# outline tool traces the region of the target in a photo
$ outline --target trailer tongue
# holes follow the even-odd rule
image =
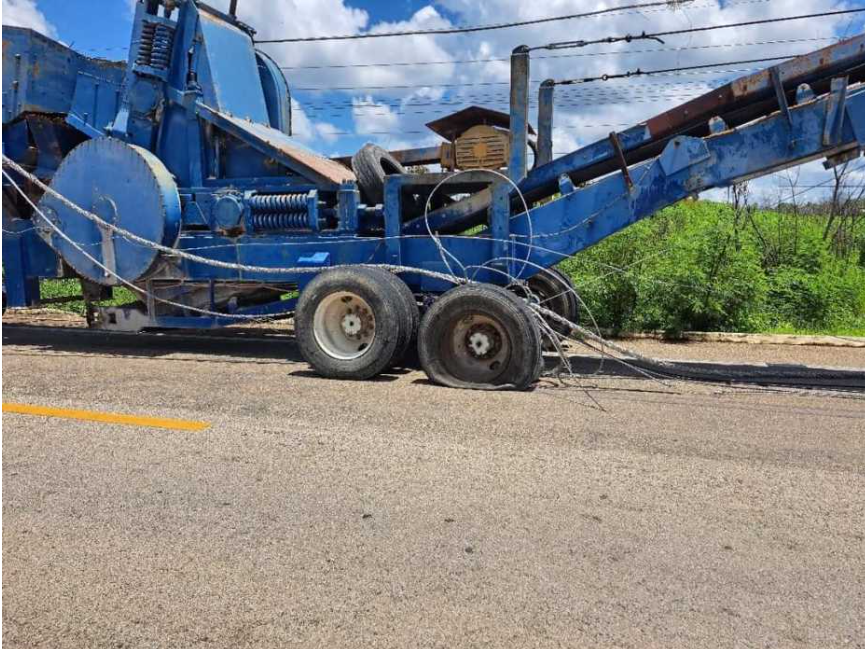
[[[111,330],[218,327],[254,319],[294,316],[298,343],[305,358],[324,376],[366,379],[398,363],[414,343],[429,378],[446,385],[476,388],[526,387],[535,381],[541,366],[541,334],[556,336],[557,322],[542,323],[535,307],[540,300],[567,321],[577,317],[568,279],[550,270],[551,266],[683,198],[818,158],[834,165],[860,155],[865,141],[865,36],[859,36],[734,82],[639,125],[551,161],[553,84],[542,84],[537,145],[543,163],[527,173],[529,52],[521,47],[513,53],[508,177],[496,171],[387,175],[381,205],[364,205],[357,176],[348,168],[302,147],[291,136],[289,87],[276,64],[254,47],[251,28],[194,0],[137,3],[131,54],[125,66],[88,59],[28,30],[3,28],[4,156],[3,262],[9,306],[38,305],[40,278],[79,277],[83,283],[93,326]],[[133,289],[139,300],[123,307],[98,307],[97,300],[118,285]],[[481,225],[471,237],[459,233]]]

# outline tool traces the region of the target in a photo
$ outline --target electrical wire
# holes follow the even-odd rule
[[[380,62],[352,64],[307,65],[301,66],[280,66],[281,70],[288,71],[305,70],[376,68],[479,64],[505,62],[509,62],[511,57],[492,57],[490,58],[466,59],[446,61],[386,62]],[[813,37],[811,38],[781,39],[738,43],[715,44],[692,46],[660,48],[641,50],[628,50],[627,55],[637,55],[712,49],[743,47],[827,41],[837,41],[838,37]],[[611,56],[622,56],[622,51],[610,52],[585,52],[531,57],[532,61]]]
[[[554,50],[584,47],[593,44],[610,43],[641,39],[658,39],[667,36],[701,33],[718,30],[753,26],[841,15],[861,13],[865,12],[865,8],[855,8],[791,16],[786,16],[718,25],[712,25],[657,32],[649,34],[644,33],[638,36],[625,35],[590,41],[581,40],[558,42],[529,48],[530,51],[539,50]]]
[[[558,22],[617,13],[630,10],[640,10],[656,7],[669,7],[667,0],[661,0],[653,2],[640,3],[607,8],[586,12],[520,21],[492,24],[448,28],[419,30],[410,30],[395,32],[370,33],[337,35],[329,35],[255,40],[259,44],[290,43],[300,43],[355,40],[397,37],[430,35],[435,36],[483,32]],[[688,2],[693,0],[683,0]]]
[[[322,86],[300,87],[294,89],[298,91],[353,91],[376,90],[390,90],[432,88],[480,87],[503,86],[509,86],[511,81],[488,81],[482,82],[411,84],[372,86]],[[665,74],[684,71],[709,70],[720,66],[743,65],[795,58],[803,54],[793,54],[788,55],[738,61],[715,63],[679,68],[673,68],[654,71],[650,74]],[[614,75],[605,75],[609,78],[625,78],[629,76],[635,76],[635,72],[628,75],[624,74]],[[545,80],[533,79],[528,83],[539,84]],[[731,69],[722,72],[741,72],[741,70]]]
[[[790,59],[796,57],[773,57],[720,64],[716,63],[691,66],[687,66],[644,71],[639,68],[633,71],[628,71],[623,73],[605,74],[599,76],[562,80],[553,82],[556,85],[571,85],[595,82],[598,81],[608,81],[614,79],[628,79],[641,76],[660,75],[698,70],[713,67],[717,65],[730,65],[756,63]]]

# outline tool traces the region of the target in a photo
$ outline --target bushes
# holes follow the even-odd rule
[[[865,326],[865,268],[862,264],[861,243],[849,258],[838,258],[822,239],[824,219],[771,212],[736,213],[730,206],[706,202],[686,202],[669,208],[561,264],[562,269],[573,277],[582,298],[601,327],[624,331],[663,330],[670,332],[689,330],[744,331],[799,330],[816,331],[855,330]]]

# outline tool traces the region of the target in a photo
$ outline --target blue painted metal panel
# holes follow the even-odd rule
[[[76,81],[75,91],[68,119],[69,123],[92,137],[104,134],[105,129],[115,118],[119,106],[123,69],[117,68],[115,73],[108,79],[108,75],[96,76],[89,72],[82,71],[78,73]]]
[[[262,124],[269,124],[269,116],[260,80],[258,67],[250,36],[236,27],[205,12],[199,12],[200,29],[204,42],[205,57],[200,63],[200,73],[202,86],[205,90],[206,103],[222,112]]]
[[[37,235],[30,220],[12,219],[9,214],[4,214],[3,220],[2,251],[2,258],[4,273],[4,281],[9,306],[18,307],[31,306],[39,301],[39,278],[57,278],[60,265],[57,256]]]
[[[114,116],[118,92],[125,72],[125,65],[121,62],[114,62],[86,57],[55,41],[29,29],[3,26],[3,124],[7,123],[24,112],[62,113],[75,113],[81,122],[101,131]]]
[[[3,38],[3,124],[8,122],[24,112],[33,111],[60,113],[68,112],[74,91],[76,76],[79,66],[79,56],[61,44],[29,29],[3,26],[2,30]]]
[[[257,50],[256,57],[258,64],[260,79],[263,90],[269,118],[269,125],[273,128],[281,131],[288,135],[292,135],[292,116],[291,97],[286,79],[282,71],[273,59],[263,52]]]

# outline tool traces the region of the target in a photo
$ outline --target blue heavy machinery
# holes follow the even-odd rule
[[[368,379],[398,362],[414,344],[430,379],[444,385],[479,388],[526,387],[538,378],[542,357],[541,335],[576,319],[576,301],[565,278],[550,269],[557,263],[669,205],[696,194],[820,158],[832,166],[861,155],[865,141],[865,37],[859,36],[742,78],[640,124],[555,159],[552,153],[554,83],[541,84],[536,142],[529,139],[529,49],[517,48],[512,55],[511,108],[507,121],[481,110],[484,124],[463,122],[442,147],[397,152],[397,156],[366,146],[348,166],[305,149],[291,135],[291,100],[288,84],[276,63],[255,47],[253,28],[197,0],[138,0],[128,61],[120,64],[88,58],[29,29],[3,28],[3,262],[7,303],[15,308],[40,304],[40,278],[80,278],[92,327],[136,331],[153,328],[214,328],[258,318],[294,317],[299,350],[318,372],[329,377]],[[134,291],[136,302],[118,307],[101,307],[98,303],[120,285]],[[406,173],[401,163],[442,162],[443,173]],[[529,145],[537,152],[529,170]],[[450,165],[440,159],[449,145]]]

